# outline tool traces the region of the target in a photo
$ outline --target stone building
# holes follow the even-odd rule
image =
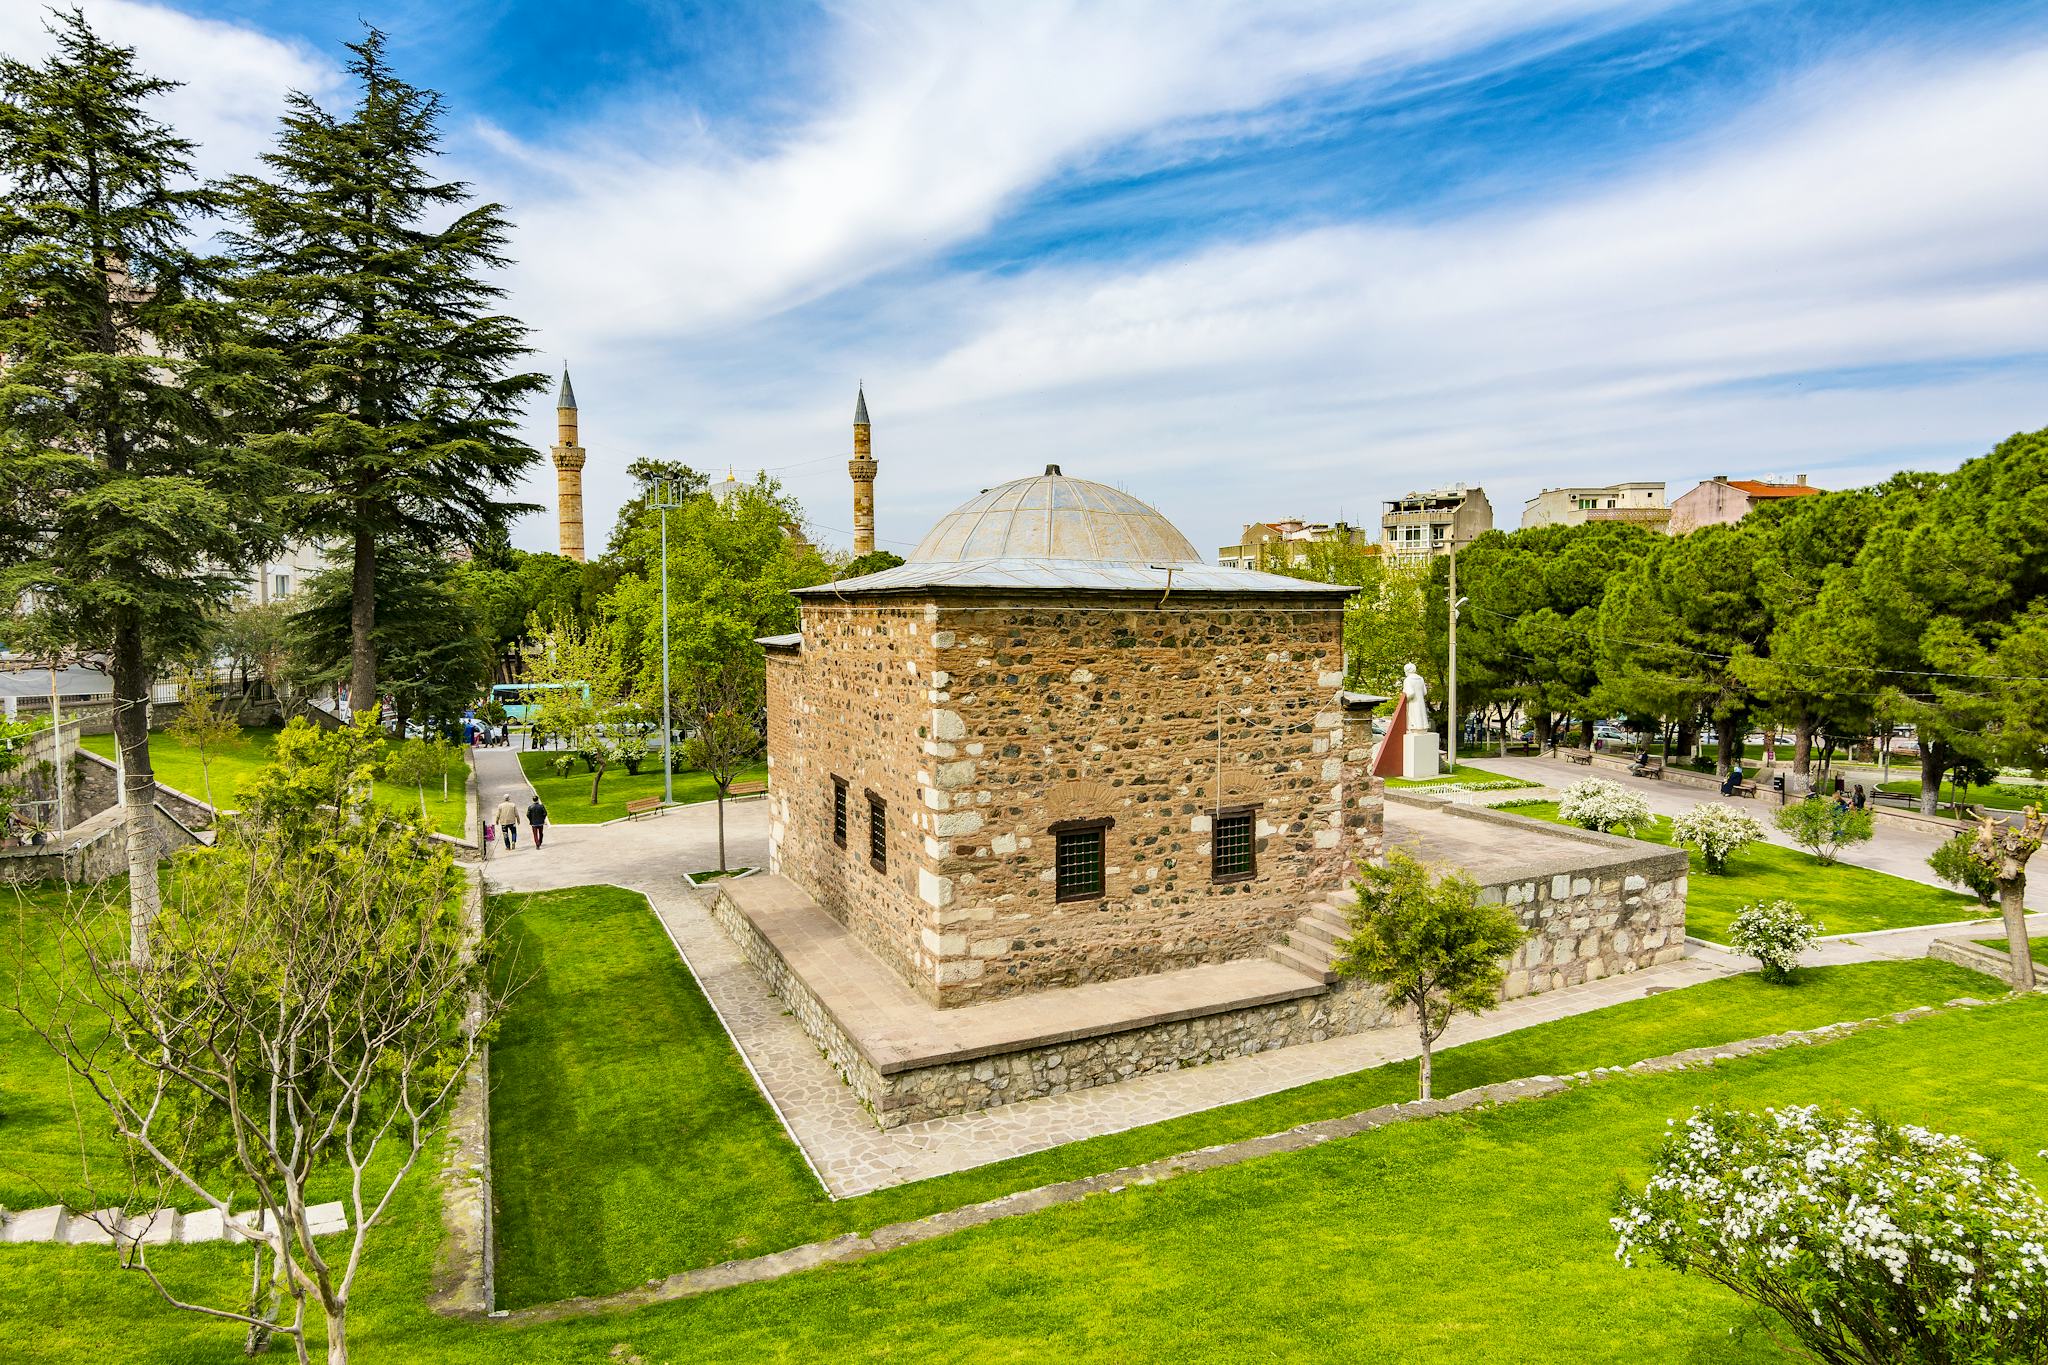
[[[902,567],[804,590],[803,633],[770,643],[771,870],[797,884],[930,1001],[941,1006],[1261,955],[1299,914],[1304,891],[1337,887],[1355,856],[1365,778],[1341,763],[1342,587],[1210,566],[1163,517],[1135,497],[1049,469],[987,491],[939,522]]]

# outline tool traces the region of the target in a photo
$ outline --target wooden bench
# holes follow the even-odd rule
[[[1665,765],[1662,758],[1638,754],[1634,759],[1628,771],[1632,775],[1661,779],[1664,774]]]
[[[626,804],[627,818],[631,819],[643,814],[657,812],[663,803],[662,798],[655,796],[630,799]]]
[[[1873,788],[1866,791],[1866,798],[1871,804],[1886,803],[1896,804],[1902,808],[1918,811],[1920,804],[1919,796],[1913,794],[1890,792]]]
[[[753,780],[733,783],[726,794],[730,797],[735,797],[762,795],[766,794],[768,783],[764,780]]]
[[[1539,746],[1531,742],[1523,742],[1517,741],[1509,744],[1506,748],[1506,754],[1510,756],[1536,756],[1539,752]]]
[[[1593,758],[1593,750],[1581,748],[1565,748],[1560,751],[1567,760],[1571,762],[1591,766]]]
[[[1758,791],[1758,784],[1752,781],[1744,781],[1735,785],[1732,791],[1732,795],[1743,798],[1754,798]]]

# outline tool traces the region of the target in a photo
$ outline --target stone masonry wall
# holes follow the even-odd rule
[[[1341,611],[1326,600],[1260,597],[1128,602],[1091,595],[1081,600],[940,602],[920,819],[934,867],[919,892],[931,910],[924,947],[948,1003],[1168,970],[1258,954],[1341,879],[1347,830],[1342,799],[1345,748],[1336,694],[1342,683]],[[1106,818],[1104,897],[1061,904],[1054,893],[1054,823]],[[1254,809],[1256,875],[1240,882],[1212,878],[1210,836],[1217,807]]]
[[[868,601],[849,607],[806,606],[802,654],[770,652],[768,668],[770,870],[791,879],[928,998],[935,993],[930,973],[916,970],[925,909],[916,893],[921,871],[930,872],[913,816],[921,805],[919,728],[928,722],[932,630],[925,606]],[[869,791],[886,802],[887,867],[878,871],[870,860]],[[847,783],[847,839],[843,850],[833,842],[833,784],[835,775]]]

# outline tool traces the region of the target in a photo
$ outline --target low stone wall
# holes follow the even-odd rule
[[[72,780],[81,807],[97,811],[113,807],[118,802],[118,767],[113,761],[86,750],[79,750],[73,755],[75,766]],[[203,801],[158,781],[156,803],[181,823],[193,829],[210,828],[216,817],[215,809]]]
[[[2011,963],[2009,954],[1965,938],[1950,937],[1935,939],[1928,944],[1927,957],[1973,970],[1995,978],[2002,986],[2010,983]]]
[[[19,885],[55,879],[74,885],[91,885],[126,873],[128,867],[124,819],[121,811],[109,807],[43,846],[0,850],[0,884]],[[157,808],[157,843],[163,855],[199,841],[197,835],[171,812]]]

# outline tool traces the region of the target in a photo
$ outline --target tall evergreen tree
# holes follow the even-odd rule
[[[146,726],[155,660],[189,651],[204,628],[205,611],[228,598],[249,562],[267,552],[265,462],[237,441],[228,417],[246,397],[229,311],[210,290],[212,270],[188,245],[191,224],[212,202],[191,180],[190,143],[147,112],[150,100],[175,86],[138,69],[132,49],[106,44],[76,10],[53,17],[55,49],[41,65],[0,59],[0,354],[0,603],[27,601],[43,633],[109,656],[127,813],[133,956],[144,962],[158,905],[153,773]]]
[[[237,287],[290,376],[281,427],[261,444],[295,473],[290,523],[297,534],[345,542],[352,571],[349,686],[352,705],[366,707],[380,698],[376,645],[378,558],[388,547],[440,552],[452,544],[477,544],[528,507],[497,500],[540,455],[515,434],[521,401],[546,383],[544,375],[514,369],[527,354],[525,326],[495,310],[503,292],[488,276],[504,264],[509,224],[499,204],[469,206],[469,187],[432,174],[443,107],[439,95],[398,80],[386,61],[384,35],[373,28],[349,48],[360,99],[345,116],[330,114],[302,92],[291,95],[276,148],[265,156],[266,175],[237,177],[229,186],[237,224],[228,237],[242,265]],[[446,211],[456,214],[444,227],[429,222]]]

